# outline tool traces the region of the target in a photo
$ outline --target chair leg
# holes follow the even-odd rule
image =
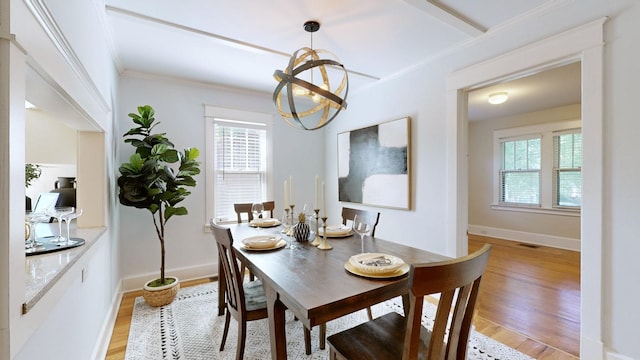
[[[229,326],[230,320],[230,314],[228,310],[226,312],[225,322],[224,327],[223,334],[220,347],[220,351],[223,351],[226,340],[228,333]]]
[[[321,350],[324,350],[325,349],[326,339],[326,323],[322,323],[324,324],[319,325],[319,346]]]
[[[372,311],[371,312],[371,307],[367,307],[366,309],[368,317],[369,320],[373,320]]]
[[[246,321],[241,321],[239,322],[238,323],[238,338],[237,343],[236,360],[243,360],[245,346],[246,338],[246,329],[247,325]]]
[[[310,330],[305,327],[303,327],[304,335],[305,349],[306,355],[310,355],[311,353],[311,337]]]

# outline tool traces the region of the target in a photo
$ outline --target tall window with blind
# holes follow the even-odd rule
[[[270,146],[271,116],[266,114],[253,113],[212,107],[207,107],[207,130],[207,151],[211,161],[207,160],[207,209],[208,217],[213,217],[217,222],[236,221],[233,203],[248,203],[265,201],[271,197],[270,172]]]
[[[581,175],[582,157],[582,134],[574,130],[568,133],[560,134],[554,136],[554,166],[553,170],[554,200],[554,206],[563,207],[580,207],[582,200],[582,179]]]
[[[502,153],[502,167],[500,171],[500,203],[505,204],[530,205],[540,205],[541,150],[541,138],[539,135],[533,138],[504,141],[501,143]]]
[[[258,126],[241,122],[216,119],[214,124],[215,140],[215,210],[216,218],[223,219],[233,219],[235,215],[233,203],[242,203],[261,202],[266,199],[266,131],[263,126]]]
[[[536,125],[494,130],[494,194],[492,208],[503,210],[563,213],[569,215],[578,215],[582,201],[582,140],[580,120],[546,122]]]

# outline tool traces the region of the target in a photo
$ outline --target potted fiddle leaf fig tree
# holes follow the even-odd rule
[[[132,128],[124,134],[124,142],[132,145],[136,152],[130,156],[129,161],[122,164],[119,168],[120,175],[117,181],[119,189],[119,200],[122,205],[149,210],[160,246],[160,277],[146,283],[143,290],[145,301],[152,306],[162,306],[172,302],[179,289],[179,280],[175,277],[165,276],[165,225],[173,216],[186,215],[188,212],[186,207],[177,205],[190,194],[186,187],[194,187],[196,183],[194,176],[200,173],[200,163],[196,160],[199,155],[198,148],[185,148],[182,152],[175,149],[173,143],[166,137],[166,133],[152,133],[153,128],[160,123],[155,121],[155,111],[150,105],[137,107],[138,113],[132,113],[128,115],[136,126]]]

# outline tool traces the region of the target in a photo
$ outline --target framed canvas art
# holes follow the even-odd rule
[[[338,134],[338,183],[339,201],[402,209],[410,209],[410,117],[399,119],[349,131]]]

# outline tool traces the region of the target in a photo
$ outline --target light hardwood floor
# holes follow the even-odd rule
[[[474,322],[475,330],[534,358],[542,360],[556,359],[563,360],[575,360],[579,351],[579,306],[580,302],[579,281],[579,265],[580,253],[543,247],[533,248],[508,241],[474,236],[470,236],[469,250],[473,251],[486,242],[493,244],[492,254],[483,279],[477,312]],[[137,291],[123,295],[106,358],[108,360],[117,360],[124,359],[134,300],[141,292]],[[212,278],[183,283],[182,286],[191,286],[211,281]]]

